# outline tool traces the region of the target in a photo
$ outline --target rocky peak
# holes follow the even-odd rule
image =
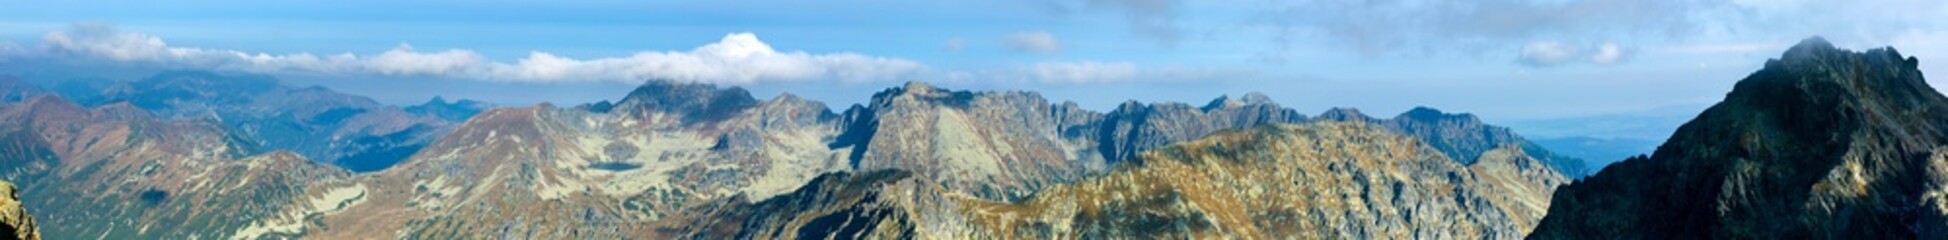
[[[871,108],[878,110],[895,108],[895,105],[923,105],[940,104],[952,107],[964,109],[970,107],[972,101],[979,95],[1010,97],[1032,97],[1040,100],[1040,96],[1031,93],[1009,92],[1002,93],[992,92],[985,92],[979,93],[962,90],[958,91],[936,87],[920,81],[912,81],[899,88],[888,89],[874,94]]]
[[[910,81],[905,84],[903,88],[904,92],[913,93],[928,93],[933,92],[937,89],[927,83],[919,81]]]
[[[677,114],[687,122],[707,122],[720,120],[730,117],[743,110],[757,105],[758,101],[743,88],[734,86],[721,88],[713,84],[695,83],[684,83],[661,80],[647,82],[634,90],[623,99],[615,104],[614,109],[633,114],[645,114],[651,112],[657,112]]]
[[[1278,106],[1269,97],[1259,92],[1254,91],[1246,94],[1239,98],[1232,98],[1228,95],[1218,97],[1201,108],[1203,111],[1210,111],[1218,109],[1231,108],[1235,108],[1251,106]]]
[[[1316,117],[1317,119],[1333,121],[1371,121],[1375,119],[1363,113],[1359,110],[1354,108],[1334,107],[1322,113]]]

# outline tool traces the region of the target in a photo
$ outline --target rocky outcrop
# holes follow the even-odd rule
[[[1736,84],[1723,100],[1683,126],[1651,156],[1628,159],[1558,191],[1549,212],[1531,239],[1616,238],[1674,239],[1695,238],[1818,238],[1939,239],[1948,236],[1948,204],[1943,146],[1948,140],[1948,100],[1924,80],[1916,59],[1886,48],[1857,52],[1839,49],[1819,38],[1803,41]]]
[[[34,240],[41,239],[40,233],[33,217],[26,211],[19,198],[18,189],[12,182],[0,181],[0,239],[11,239]]]

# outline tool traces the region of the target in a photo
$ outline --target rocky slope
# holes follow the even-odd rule
[[[1313,236],[1324,238],[1517,238],[1526,233],[1547,206],[1547,193],[1566,179],[1514,147],[1495,150],[1472,166],[1463,166],[1417,140],[1363,122],[1330,122],[1298,125],[1268,125],[1240,131],[1223,131],[1203,139],[1165,147],[1145,154],[1104,175],[1044,189],[1019,202],[996,202],[941,190],[928,182],[936,180],[899,170],[828,174],[793,193],[753,203],[732,202],[706,206],[656,232],[666,237],[703,238],[734,236],[741,238],[1121,238],[1141,237],[1214,238]]]
[[[42,96],[24,102],[0,106],[0,132],[6,132],[4,147],[11,154],[2,159],[11,168],[6,177],[22,185],[21,203],[38,215],[42,232],[58,238],[103,238],[126,239],[191,238],[199,236],[220,236],[244,227],[245,223],[280,211],[284,202],[310,185],[350,174],[337,168],[316,163],[285,151],[246,157],[223,127],[211,123],[165,120],[128,104],[112,104],[89,109],[56,96]]]
[[[1651,156],[1628,159],[1557,192],[1549,214],[1531,237],[1541,239],[1586,238],[1825,238],[1936,239],[1948,237],[1948,165],[1948,100],[1924,80],[1914,57],[1903,57],[1891,47],[1858,52],[1839,49],[1816,37],[1802,42],[1738,83],[1723,100],[1683,126]]]

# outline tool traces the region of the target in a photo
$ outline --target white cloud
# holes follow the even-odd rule
[[[403,43],[393,49],[363,61],[364,68],[380,74],[393,75],[444,75],[463,74],[481,66],[488,61],[480,55],[470,50],[461,50],[453,49],[437,52],[424,53],[415,51],[410,45]]]
[[[628,81],[638,81],[642,79],[673,79],[685,81],[708,81],[732,83],[752,83],[762,81],[788,81],[827,78],[849,81],[887,80],[920,73],[927,67],[916,62],[900,59],[869,56],[851,53],[813,54],[802,52],[778,52],[751,33],[734,33],[726,36],[720,41],[685,52],[641,52],[628,57],[580,60],[562,57],[543,52],[535,52],[514,64],[495,64],[489,77],[512,80],[557,81],[584,79],[606,79]]]
[[[800,51],[780,52],[750,33],[731,33],[717,42],[686,51],[645,51],[626,57],[575,59],[537,51],[513,63],[495,62],[471,50],[459,49],[421,52],[406,44],[374,56],[362,56],[346,53],[321,57],[308,53],[280,55],[170,46],[160,38],[131,32],[121,32],[109,26],[96,24],[79,24],[65,30],[49,32],[43,39],[42,50],[61,56],[161,64],[173,66],[261,72],[297,71],[360,74],[431,76],[469,79],[540,82],[559,81],[612,81],[633,83],[651,79],[668,79],[680,81],[746,84],[767,81],[800,81],[824,79],[851,81],[892,80],[924,72],[927,67],[914,61],[849,53],[812,54]]]
[[[1007,49],[1011,51],[1031,53],[1052,54],[1062,52],[1062,45],[1053,35],[1046,32],[1017,32],[1006,37],[1005,41]]]
[[[1612,42],[1608,42],[1587,46],[1581,46],[1555,41],[1537,41],[1524,44],[1518,53],[1516,62],[1533,67],[1550,67],[1571,64],[1585,63],[1589,64],[1608,65],[1621,63],[1627,60],[1629,53],[1626,48]]]

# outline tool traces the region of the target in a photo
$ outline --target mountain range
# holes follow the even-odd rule
[[[0,225],[21,237],[125,239],[396,238],[692,239],[865,238],[1409,238],[1939,238],[1948,228],[1948,153],[1938,151],[1948,139],[1948,99],[1925,83],[1917,60],[1887,48],[1858,52],[1839,49],[1817,38],[1800,43],[1740,82],[1719,102],[1680,127],[1651,155],[1632,157],[1599,170],[1472,115],[1419,107],[1384,120],[1344,107],[1307,117],[1258,93],[1220,97],[1206,104],[1126,102],[1105,113],[1051,101],[1034,92],[949,90],[917,81],[887,89],[841,111],[788,93],[761,100],[739,87],[651,80],[613,102],[505,107],[435,98],[422,105],[396,107],[318,87],[292,87],[268,77],[180,71],[129,81],[40,85],[0,77],[0,177],[18,184],[16,203],[0,197]]]
[[[330,238],[508,236],[545,237],[641,236],[668,232],[659,225],[694,218],[692,209],[789,195],[823,175],[892,171],[924,178],[928,188],[966,201],[999,204],[1025,200],[1046,188],[1076,184],[1111,172],[1118,165],[1137,165],[1143,153],[1226,130],[1308,123],[1311,119],[1255,93],[1238,98],[1222,97],[1200,107],[1179,103],[1127,103],[1106,114],[1083,109],[1070,102],[1052,103],[1033,92],[959,92],[916,82],[874,94],[871,101],[834,112],[824,104],[785,94],[760,102],[741,88],[658,81],[648,82],[617,101],[559,107],[547,104],[499,109],[477,102],[435,99],[419,106],[393,107],[317,87],[290,87],[267,77],[196,72],[165,72],[145,79],[107,84],[69,84],[64,91],[43,91],[30,84],[16,84],[22,100],[0,107],[9,133],[7,151],[24,153],[5,160],[10,176],[26,185],[27,207],[45,213],[49,236],[99,236],[136,238],[313,236]],[[1432,145],[1440,159],[1463,169],[1493,147],[1534,145],[1468,116],[1419,109],[1387,121],[1357,115],[1377,123],[1363,131],[1412,131],[1410,136],[1456,137]],[[1582,169],[1547,170],[1550,176]],[[1523,148],[1517,155],[1547,150]],[[1446,153],[1462,153],[1465,158],[1448,158]],[[1517,235],[1503,227],[1499,236]]]

